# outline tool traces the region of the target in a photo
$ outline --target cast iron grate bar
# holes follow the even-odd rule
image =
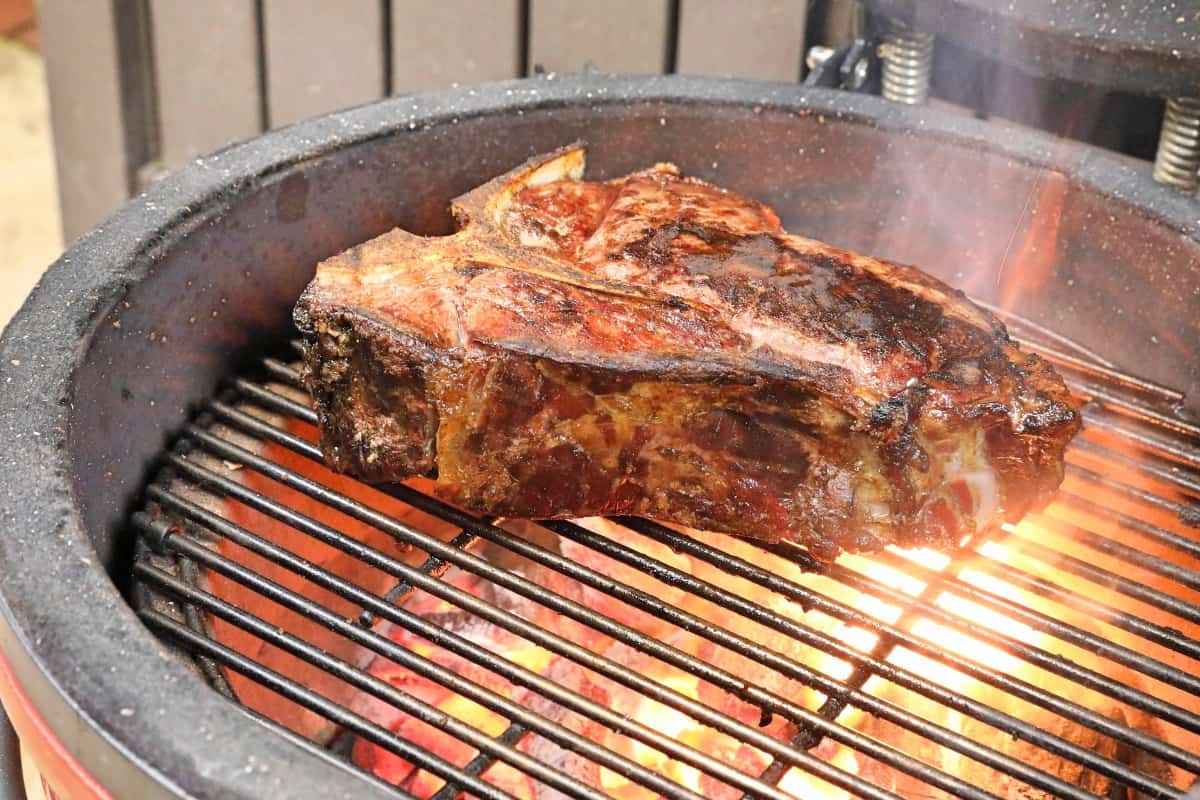
[[[989,719],[1001,729],[1021,731],[1023,736],[1050,750],[1087,765],[1101,773],[1128,779],[1152,796],[1170,796],[1158,781],[1138,775],[1125,766],[1094,755],[1086,750],[933,684],[910,673],[879,663],[871,663],[874,671],[901,685],[911,688],[982,719]],[[428,551],[441,545],[387,518],[373,515],[370,510],[284,469],[262,459],[200,429],[193,428],[188,431],[192,438],[218,456],[248,465],[307,493],[312,493],[336,508],[396,534],[408,543]],[[926,735],[937,738],[943,743],[967,753],[992,766],[998,766],[1028,782],[1068,796],[1079,796],[1078,791],[1014,760],[995,753],[985,752],[968,739],[948,736],[944,732],[921,730]],[[776,627],[782,625],[781,631],[835,653],[840,657],[858,663],[862,654],[833,640],[776,618],[772,620]],[[829,693],[845,692],[845,687],[835,681],[825,680],[791,662],[782,662],[761,648],[754,648],[757,659],[781,671],[791,672]],[[505,546],[527,556],[536,555],[536,547],[503,531],[476,524],[472,529],[489,538],[506,537]],[[804,714],[803,710],[777,698],[752,690],[753,701],[784,715]],[[389,490],[419,509],[429,510],[428,505],[439,502],[398,484]],[[566,535],[586,536],[587,532],[568,523],[552,522],[545,525]],[[556,597],[543,595],[537,599],[544,604],[553,604],[556,610],[571,616],[569,604]],[[558,563],[558,569],[580,579],[573,564]],[[455,525],[469,526],[473,521],[464,514],[452,519]],[[649,560],[634,555],[635,565],[647,570]],[[658,643],[642,640],[639,646],[654,652]],[[705,664],[692,662],[688,665],[702,675],[705,671]],[[911,718],[905,720],[908,728],[919,729],[919,722]],[[489,575],[493,580],[513,577],[500,573]],[[595,626],[585,613],[580,621]],[[660,573],[664,565],[655,564],[652,571]],[[871,702],[862,697],[856,705],[866,705]],[[471,570],[477,572],[487,565],[474,565]],[[711,555],[721,557],[720,551],[708,550]],[[742,730],[743,738],[756,731]],[[278,431],[277,436],[288,437],[286,432]],[[691,580],[677,574],[676,580]],[[733,599],[734,605],[743,605],[742,601]],[[620,547],[605,539],[610,547]],[[858,743],[856,748],[863,750],[863,743]],[[656,608],[656,612],[664,614],[664,609]],[[730,634],[723,632],[728,643]],[[447,557],[453,559],[455,554],[447,553]],[[638,519],[637,524],[650,524]],[[846,731],[836,731],[845,737]],[[707,626],[700,622],[701,631]],[[679,614],[667,609],[668,614]],[[229,487],[236,493],[238,487]],[[661,651],[654,653],[662,658]]]
[[[467,553],[456,550],[416,530],[198,428],[190,428],[190,437],[215,455],[249,466],[287,485],[323,499],[329,505],[369,523],[426,552],[434,552],[477,575],[665,661],[686,663],[690,672],[785,717],[797,717],[826,730],[829,735],[894,766],[920,775],[928,773],[928,767],[856,733],[832,725],[812,712],[735,679],[723,672],[593,611]],[[784,757],[838,786],[846,776],[805,752],[788,749],[751,726],[739,722],[643,676],[477,598],[428,579],[412,568],[392,561],[318,523],[181,458],[171,458],[171,464],[202,483],[214,486],[259,510],[285,518],[289,525],[352,549],[374,566],[395,570],[431,594],[472,611],[477,616],[496,623],[643,694],[770,753]],[[421,493],[408,498],[414,507],[423,509],[426,501],[445,511],[452,522],[495,541],[500,537],[508,549],[527,555],[541,550],[520,538],[450,508]],[[947,785],[965,796],[985,796],[949,776],[928,774],[926,780]],[[559,559],[559,571],[579,579],[579,566]],[[179,505],[179,500],[163,496],[151,486],[150,498]],[[956,741],[969,752],[979,749],[966,738]],[[830,692],[845,690],[836,681],[826,684]],[[412,490],[399,484],[388,491],[400,493]],[[1010,768],[1021,770],[1022,765],[1002,759]],[[864,792],[863,784],[854,790]]]
[[[945,591],[984,607],[996,610],[1039,631],[1184,690],[1200,698],[1200,678],[1182,673],[1146,656],[1083,630],[1059,622],[1042,613],[996,596],[946,572],[939,571],[890,553],[885,553],[877,560],[922,575],[927,587],[939,592]],[[972,636],[1018,656],[1024,660],[1079,683],[1120,698],[1130,705],[1141,708],[1189,729],[1200,732],[1200,716],[1185,709],[1176,709],[1152,696],[1135,690],[1088,669],[1072,666],[1060,657],[1022,644],[1013,637],[976,626],[969,629]],[[922,616],[955,625],[959,623],[955,615],[920,598],[914,598],[912,607],[921,611]],[[830,571],[850,586],[861,583],[865,589],[873,582],[834,564]],[[952,563],[946,568],[957,573],[966,565]],[[1200,770],[1200,757],[1189,763]]]
[[[1061,623],[1042,612],[1031,609],[962,579],[962,571],[975,566],[952,561],[943,572],[891,552],[885,552],[878,557],[878,561],[922,575],[928,589],[947,592],[1026,624],[1032,628],[1131,668],[1200,697],[1200,678],[1182,673],[1145,655],[1110,641],[1101,636]],[[1200,643],[1178,636],[1166,640],[1168,645],[1174,645],[1191,655],[1200,653]],[[1188,713],[1186,724],[1193,727],[1200,725],[1200,716]],[[996,636],[995,642],[1016,648],[1010,637]],[[923,609],[923,614],[947,618],[951,613],[940,610],[935,612]],[[1136,700],[1130,700],[1130,705],[1137,705]],[[921,603],[929,602],[922,596]],[[1200,766],[1200,758],[1194,764]]]
[[[433,773],[461,781],[479,796],[493,800],[511,800],[510,796],[471,776],[435,755],[415,746],[367,719],[345,709],[278,673],[233,650],[157,611],[145,610],[139,616],[152,628],[223,664],[227,667],[255,680],[293,701],[338,722],[365,738],[395,751]]]
[[[1101,474],[1076,464],[1068,464],[1068,473],[1106,490],[1132,498],[1149,507],[1160,509],[1169,513],[1191,527],[1200,526],[1200,510]],[[1176,535],[1169,540],[1177,547],[1188,552],[1191,556],[1200,556],[1200,542]],[[1099,504],[1074,492],[1068,491],[1065,496],[1072,502],[1081,504],[1089,508],[1099,508]]]
[[[385,601],[392,604],[401,604],[415,591],[415,587],[405,582],[396,582],[387,592],[384,596]],[[441,577],[450,566],[449,562],[437,557],[429,556],[419,568],[423,574],[433,577]],[[454,547],[465,550],[479,540],[477,536],[466,531],[462,531],[449,543]],[[363,611],[359,617],[359,623],[365,627],[369,627],[375,623],[377,617],[369,611]]]
[[[326,589],[335,592],[382,617],[518,683],[529,685],[558,702],[595,718],[607,726],[640,739],[659,750],[760,796],[782,797],[775,788],[735,772],[724,764],[570,691],[429,622],[390,604],[270,543],[214,513],[157,485],[148,488],[149,499],[260,555],[283,565]],[[677,702],[691,713],[731,727],[755,745],[782,755],[830,782],[872,798],[895,797],[800,751],[791,751],[750,727],[719,716],[700,704],[645,679],[634,672],[599,657],[464,591],[447,585],[292,510],[287,509],[254,492],[246,492],[217,473],[189,464],[188,460],[175,456],[171,463],[211,487],[237,494],[239,501],[255,503],[264,511],[280,514],[293,528],[359,556],[364,563],[401,575],[427,592],[500,624],[549,649],[562,649],[598,672],[605,672],[619,681],[640,686],[646,694],[666,703]],[[271,598],[272,582],[222,557],[206,553],[204,546],[182,539],[161,537],[170,545],[225,576],[237,575],[239,580]],[[335,616],[310,603],[305,611],[330,626],[337,625]],[[517,709],[506,709],[505,714],[519,719],[536,730],[541,722],[536,715],[524,715]],[[151,537],[171,529],[169,525],[136,520]],[[392,646],[386,657],[417,669],[401,650]],[[456,690],[479,702],[470,685],[456,684]],[[493,578],[505,574],[483,562],[479,566]],[[347,636],[371,633],[356,625],[351,625]],[[443,672],[437,679],[444,684],[449,680]],[[421,549],[434,550],[445,547],[439,544]]]
[[[1103,718],[1099,718],[1094,715],[1092,717],[1092,721],[1104,724]],[[1178,759],[1180,758],[1179,754],[1176,752],[1169,754],[1171,758]]]
[[[1046,566],[1053,565],[1054,569],[1083,578],[1099,586],[1105,586],[1183,620],[1200,624],[1200,606],[1092,564],[1079,558],[1058,551],[1027,538],[1009,538],[1006,543],[1018,548],[1021,555],[1036,559]],[[992,556],[979,553],[999,570],[1004,570],[1006,575],[1013,574],[1024,576],[1023,579],[1029,579],[1028,575],[1000,562]],[[1173,628],[1169,629],[1177,639],[1192,643],[1189,647],[1195,647],[1195,641]],[[1136,616],[1140,624],[1150,626],[1154,624]],[[1056,592],[1068,593],[1068,590],[1055,587]],[[1078,598],[1084,597],[1071,591],[1070,596]],[[1010,528],[1009,534],[1017,536]]]
[[[268,716],[261,714],[238,701],[230,700],[238,711],[256,724],[277,734],[318,758],[331,758],[346,764],[347,759],[337,748],[339,742],[352,741],[356,735],[351,730],[343,730],[338,736],[323,744],[319,744],[311,739],[300,735]],[[394,795],[400,800],[420,800],[407,792],[373,774],[364,773],[365,779],[370,783]]]
[[[1021,557],[1105,587],[1105,599],[1028,571],[974,543],[974,561],[953,560],[938,568],[887,552],[875,562],[920,577],[922,588],[915,596],[844,564],[820,565],[792,545],[759,546],[765,557],[783,557],[859,593],[902,609],[891,623],[677,531],[645,520],[617,521],[637,537],[620,539],[564,521],[542,523],[565,540],[796,642],[843,660],[850,670],[839,679],[612,577],[404,485],[375,488],[459,530],[445,542],[245,447],[247,441],[279,445],[318,465],[320,449],[272,414],[314,425],[317,416],[301,398],[299,371],[281,360],[264,359],[264,376],[289,388],[236,377],[231,395],[211,403],[203,424],[188,427],[183,450],[166,456],[174,484],[153,484],[146,493],[161,519],[137,517],[145,539],[174,554],[178,575],[141,563],[137,575],[144,585],[179,602],[185,621],[143,608],[146,623],[190,651],[214,686],[225,677],[213,664],[243,674],[390,752],[413,753],[445,782],[432,796],[508,796],[481,776],[501,760],[570,797],[606,796],[599,789],[525,753],[520,745],[532,735],[552,742],[663,796],[692,799],[696,794],[677,782],[453,672],[392,641],[373,624],[381,619],[488,670],[622,736],[641,741],[750,797],[785,797],[777,785],[793,767],[860,797],[892,797],[878,785],[809,753],[827,740],[952,795],[984,798],[989,792],[837,721],[847,708],[862,711],[1057,797],[1086,798],[1094,795],[1044,770],[869,692],[869,679],[884,680],[1111,779],[1111,784],[1154,797],[1179,797],[1180,789],[1132,766],[1132,748],[1193,774],[1200,774],[1200,757],[1137,727],[942,647],[913,632],[913,622],[931,620],[1051,674],[1187,730],[1200,731],[1200,716],[1178,701],[1115,678],[1106,667],[1075,662],[1043,643],[1026,643],[939,606],[937,599],[948,594],[1006,616],[1049,638],[1198,698],[1200,678],[1159,658],[964,579],[967,566],[1191,659],[1200,657],[1200,642],[1189,633],[1200,621],[1200,605],[1090,561],[1089,549],[1191,588],[1200,588],[1200,574],[1191,569],[1200,541],[1150,521],[1163,512],[1194,528],[1200,517],[1190,501],[1200,484],[1192,422],[1171,416],[1179,393],[1045,344],[1042,354],[1062,367],[1074,389],[1092,400],[1084,414],[1101,432],[1133,442],[1156,460],[1135,459],[1106,441],[1082,438],[1077,449],[1089,462],[1070,461],[1069,474],[1090,489],[1064,492],[1063,504],[1111,525],[1102,532],[1043,513],[1037,524],[1087,549],[1068,554],[1026,536],[1019,525],[1003,542]],[[210,638],[201,615],[227,618],[363,689],[420,713],[442,714],[370,674],[199,588],[195,564],[228,577],[385,658],[472,699],[507,721],[501,733],[489,735],[464,723],[454,736],[477,751],[461,768],[411,741],[401,746],[369,727],[375,723]],[[603,707],[507,658],[405,610],[406,599],[419,590],[726,735],[760,749],[768,761],[752,775]],[[764,725],[776,714],[795,726],[785,741],[443,581],[451,566],[583,625],[685,674],[691,674],[762,710]],[[814,711],[596,611],[473,554],[475,544],[485,541],[825,695]],[[389,589],[378,596],[259,537],[178,491],[236,501],[394,577]],[[1121,745],[1113,756],[1086,747],[890,662],[898,648],[921,654],[988,686],[1106,735]],[[858,649],[824,632],[641,552],[631,542],[659,544],[876,637],[867,649]],[[217,471],[224,460],[361,521],[426,554],[420,566],[408,566]],[[346,619],[214,551],[208,534],[226,538],[361,608],[357,620]],[[1112,464],[1182,492],[1175,500],[1098,470],[1096,463]],[[1156,556],[1116,540],[1108,530],[1129,530],[1167,548]],[[1178,628],[1116,606],[1126,597],[1181,620]],[[1117,512],[1096,499],[1105,492],[1127,503]],[[194,525],[207,533],[198,539],[188,533]]]
[[[964,658],[942,656],[947,660],[973,675],[1003,686],[1017,695],[1057,711],[1072,719],[1108,732],[1115,737],[1127,740],[1173,762],[1200,768],[1200,759],[1190,759],[1184,753],[1095,714],[1063,702],[1052,694],[982,669]],[[1200,730],[1200,717],[1162,702],[1155,698],[1085,670],[1080,669],[1055,654],[1045,653],[1010,642],[984,629],[969,627],[968,632],[984,640],[1000,641],[1021,652],[1028,660],[1072,678],[1083,684],[1107,690],[1110,695],[1140,706],[1147,706],[1164,718],[1191,729]],[[311,443],[272,428],[267,424],[224,405],[214,403],[213,410],[227,422],[239,423],[250,430],[315,458],[320,454]],[[869,579],[847,571],[838,571],[841,582],[869,593],[883,593],[917,606],[919,602],[914,599],[896,597],[895,592]],[[388,491],[413,506],[436,515],[446,513],[444,507],[405,487],[397,487]],[[936,657],[938,652],[935,647],[891,628],[879,627],[876,622],[871,628],[874,632],[891,637],[903,636],[906,645]],[[535,552],[510,535],[484,532],[487,528],[479,528],[480,535],[496,540],[503,535],[505,546],[537,560]],[[920,607],[927,616],[936,616],[962,628],[963,623],[940,609],[926,604]],[[624,524],[643,533],[646,523],[639,520],[629,520]],[[1177,680],[1188,681],[1189,677],[1176,670],[1169,670]],[[569,536],[558,523],[546,523],[547,527]],[[562,571],[567,568],[560,564],[546,563],[550,567]],[[636,556],[627,556],[627,562],[642,568],[636,561]],[[834,615],[846,615],[849,609],[839,608]],[[802,554],[792,552],[785,555],[798,559]],[[451,520],[458,525],[465,520],[456,517]],[[1077,637],[1087,637],[1083,631],[1077,631]],[[1141,658],[1136,654],[1128,654],[1135,659]],[[779,632],[795,634],[785,629]]]
[[[476,747],[494,757],[505,761],[572,797],[603,800],[604,795],[578,780],[550,768],[505,742],[495,739],[354,666],[327,653],[295,636],[280,630],[268,622],[154,568],[138,569],[139,576],[202,607],[210,613],[256,635],[262,640],[327,671],[363,692],[386,702]],[[414,749],[402,754],[407,757],[416,754],[423,759],[422,766],[447,780],[460,781],[467,790],[487,797],[504,798],[510,796],[484,782],[464,769],[457,768],[425,750]],[[293,684],[293,692],[314,710],[321,707],[314,692],[301,692],[300,684]],[[229,650],[212,647],[210,653],[223,661],[229,658]],[[287,681],[280,675],[276,680],[282,685]],[[162,625],[161,619],[152,619],[153,624]]]
[[[1041,513],[1031,515],[1042,527],[1061,532],[1073,541],[1105,554],[1114,556],[1126,564],[1131,564],[1195,590],[1200,590],[1200,572],[1167,559],[1124,544],[1108,536],[1093,532],[1078,524]],[[1149,526],[1135,518],[1097,508],[1087,508],[1087,512],[1105,521],[1115,522],[1121,529],[1148,536],[1161,543],[1176,549],[1191,549],[1194,543],[1188,543],[1187,548],[1177,548],[1177,541],[1186,541],[1185,537],[1154,526]],[[1071,505],[1072,501],[1068,499],[1062,501],[1064,505]]]
[[[1187,472],[1177,466],[1166,466],[1158,464],[1149,459],[1135,459],[1125,454],[1084,438],[1080,438],[1073,442],[1072,449],[1075,453],[1083,452],[1111,463],[1115,463],[1172,485],[1195,498],[1200,496],[1200,476],[1193,472]]]
[[[1178,629],[1159,624],[1103,603],[1078,592],[1063,588],[1047,580],[1029,575],[996,559],[980,554],[981,559],[972,562],[971,569],[984,570],[1019,588],[1044,599],[1051,600],[1147,640],[1196,659],[1200,659],[1200,643],[1182,634]],[[1102,583],[1105,579],[1114,581],[1110,588],[1121,590],[1136,587],[1145,588],[1143,595],[1153,603],[1166,599],[1154,590],[1132,582],[1117,583],[1118,576],[1098,570],[1104,576],[1094,580]],[[1169,606],[1170,613],[1200,624],[1200,609],[1183,601],[1177,601]]]
[[[760,780],[778,785],[785,775],[789,767],[783,762],[773,759],[760,774]],[[809,749],[812,745],[808,744],[810,736],[804,733],[795,734],[791,742],[793,746]],[[747,796],[743,795],[742,800],[751,800]]]
[[[1189,754],[1089,711],[999,672],[983,668],[967,659],[938,649],[910,634],[882,624],[852,609],[842,608],[792,582],[772,575],[736,557],[706,550],[704,546],[663,526],[641,519],[622,520],[626,526],[703,560],[721,559],[724,567],[763,585],[771,585],[778,592],[814,607],[819,606],[832,616],[841,617],[876,633],[886,631],[911,650],[924,651],[966,673],[993,682],[1015,696],[1033,700],[1063,716],[1104,729],[1116,738],[1126,738],[1149,751],[1159,751],[1175,759],[1187,760]],[[1108,761],[1001,712],[943,688],[911,672],[873,659],[835,640],[826,640],[820,643],[839,657],[853,662],[870,664],[878,675],[994,726],[1111,777],[1122,779],[1129,772],[1124,766]],[[779,630],[780,622],[761,617],[762,609],[748,611],[745,616],[758,617]],[[677,571],[672,579],[692,585],[701,583]],[[785,624],[782,630],[798,638],[806,635]],[[727,601],[739,606],[752,605],[726,594]],[[654,564],[655,573],[665,569],[664,565]],[[703,593],[712,587],[698,589]],[[609,547],[621,547],[610,542]]]
[[[1059,561],[1055,565],[1104,585],[1119,588],[1126,593],[1176,615],[1195,622],[1200,622],[1200,608],[1171,596],[1066,555],[1030,542],[1026,545],[1031,551],[1040,549],[1046,562]],[[1117,551],[1128,560],[1146,566],[1168,576],[1180,578],[1184,583],[1200,579],[1193,571],[1126,547]],[[1123,616],[1135,620],[1128,625],[1149,631],[1159,630],[1158,636],[1164,637],[1173,645],[1193,652],[1197,646],[1194,640],[1182,636],[1172,629],[1167,629],[1129,615]],[[252,399],[268,408],[287,413],[293,410],[289,400],[263,387],[247,382],[238,384],[253,389]],[[1051,527],[1067,527],[1077,532],[1085,543],[1091,543],[1106,551],[1121,545],[1059,520],[1047,519],[1045,523]],[[286,440],[312,458],[317,454],[311,444],[298,439]],[[1141,521],[1120,515],[1117,522],[1137,529]],[[1073,594],[1079,602],[1086,602],[1088,598],[1054,586],[1057,592],[1068,597]],[[316,422],[315,413],[306,408],[303,413],[305,421]],[[1029,576],[1010,568],[1007,573],[1028,581]],[[271,436],[272,430],[259,428],[260,435]]]
[[[833,721],[849,706],[849,698],[845,693],[827,697],[817,712],[822,716]],[[888,633],[879,637],[867,653],[873,658],[884,660],[899,646],[897,640]],[[860,691],[873,673],[866,666],[861,664],[855,666],[845,681],[846,688],[853,691]],[[759,776],[762,780],[777,784],[782,780],[788,766],[778,761],[771,761]],[[793,738],[793,745],[811,749],[819,745],[822,739],[810,731],[802,731]],[[896,621],[898,625],[913,621],[918,616],[910,609],[906,609],[902,617]],[[929,591],[928,586],[921,593],[922,598]],[[750,800],[746,796],[740,800]]]
[[[479,753],[463,769],[471,775],[479,776],[498,761],[495,757],[489,754]],[[511,723],[496,739],[508,745],[517,745],[524,737],[529,730],[517,723]],[[455,800],[464,789],[455,783],[448,783],[433,795],[431,800]]]
[[[1133,424],[1104,408],[1089,404],[1083,408],[1082,415],[1085,427],[1102,431],[1118,436],[1156,455],[1179,464],[1187,465],[1195,468],[1200,462],[1200,445],[1192,440],[1185,439],[1146,425]]]
[[[172,527],[144,516],[134,521],[159,546],[187,552],[216,572],[239,582],[273,601],[318,619],[348,638],[370,648],[379,655],[453,689],[486,707],[521,721],[531,729],[562,745],[594,756],[599,763],[679,800],[696,800],[692,794],[668,783],[662,778],[615,754],[607,753],[601,748],[554,723],[529,712],[509,700],[450,671],[427,658],[407,650],[375,632],[353,624],[301,595],[185,538],[173,534]],[[296,572],[375,610],[380,616],[398,624],[408,626],[437,638],[444,638],[435,626],[401,610],[312,564],[266,542],[246,531],[208,514],[202,509],[163,490],[157,493],[158,498],[199,519],[211,529],[266,557],[288,565]],[[217,599],[189,587],[173,587],[203,601]],[[461,639],[458,643],[486,662],[490,659]],[[142,568],[139,573],[154,579],[159,576],[156,572]]]
[[[238,701],[237,695],[221,670],[219,664],[210,657],[201,655],[196,657],[196,662],[213,688],[228,699]],[[193,603],[183,603],[185,621],[192,630],[202,634],[206,632],[205,622],[199,610]],[[199,580],[199,572],[193,561],[181,556],[176,559],[178,572],[183,579],[189,583],[194,584]]]

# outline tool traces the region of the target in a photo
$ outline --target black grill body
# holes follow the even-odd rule
[[[320,259],[395,226],[428,234],[448,230],[447,200],[533,154],[580,138],[590,142],[591,174],[603,177],[665,159],[776,207],[788,227],[834,244],[916,264],[990,302],[1012,240],[1020,241],[1033,223],[1029,210],[1049,182],[1065,183],[1054,267],[1013,309],[1023,317],[1065,336],[1122,368],[1186,394],[1181,406],[1196,410],[1200,372],[1194,349],[1200,322],[1200,231],[1194,201],[1153,186],[1146,169],[1087,148],[1019,130],[802,87],[673,77],[646,79],[595,76],[518,82],[386,102],[303,123],[198,160],[82,239],[51,269],[0,344],[0,518],[0,647],[59,738],[116,797],[389,796],[391,791],[340,760],[284,735],[213,692],[133,612],[131,567],[138,535],[175,554],[191,534],[173,532],[157,514],[167,498],[145,488],[182,432],[205,448],[202,412],[220,415],[209,399],[236,374],[259,380],[258,357],[284,346],[292,304]],[[1197,454],[1186,428],[1171,427],[1172,403],[1134,391],[1146,404],[1101,403],[1089,413],[1097,426],[1112,425],[1185,484],[1163,499],[1190,520],[1187,461]],[[158,577],[147,560],[140,578],[170,592],[188,592],[186,576]],[[1116,730],[1180,769],[1191,769],[1190,757]],[[1159,781],[1096,764],[1153,794],[1168,795]],[[1185,583],[1196,578],[1182,559],[1149,565]],[[1163,538],[1186,550],[1195,537],[1165,529]],[[1184,601],[1167,593],[1160,601],[1180,614],[1192,613]],[[1186,684],[1192,675],[1174,668],[1156,677]],[[1093,389],[1121,394],[1113,385],[1092,372]],[[146,618],[161,631],[172,624],[169,616]],[[150,498],[152,515],[131,517]],[[187,638],[187,619],[168,639]],[[806,741],[786,745],[804,759]],[[223,400],[234,413],[244,397]],[[670,536],[654,526],[641,535]],[[748,782],[746,792],[772,793]]]

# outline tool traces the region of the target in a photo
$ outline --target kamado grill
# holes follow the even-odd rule
[[[1182,797],[1200,774],[1200,429],[1193,417],[1200,394],[1200,205],[1151,181],[1149,166],[1028,131],[826,90],[706,79],[593,77],[538,79],[380,103],[284,129],[193,163],[84,238],[52,268],[2,340],[0,580],[3,700],[48,784],[59,797],[771,797]],[[630,519],[535,523],[475,518],[432,498],[422,482],[369,488],[320,467],[312,412],[299,382],[288,313],[317,260],[393,227],[444,233],[447,199],[533,154],[582,137],[590,142],[592,175],[613,175],[662,159],[773,204],[791,229],[850,248],[920,265],[1000,310],[1014,336],[1055,363],[1087,405],[1062,492],[1050,509],[950,557],[923,551],[844,557],[826,566],[792,545],[762,545]]]

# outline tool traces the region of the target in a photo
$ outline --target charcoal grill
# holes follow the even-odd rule
[[[77,244],[51,272],[6,334],[0,352],[0,423],[11,446],[0,462],[5,536],[0,537],[1,646],[19,685],[80,766],[115,796],[404,796],[358,766],[358,752],[397,755],[432,777],[430,796],[512,797],[511,774],[568,797],[601,797],[636,786],[663,797],[782,797],[834,787],[854,796],[995,796],[1018,787],[1057,797],[1180,797],[1200,772],[1200,534],[1200,428],[1196,424],[1200,219],[1195,202],[1154,186],[1145,167],[1040,135],[821,90],[706,79],[589,77],[509,83],[374,105],[296,126],[198,161]],[[850,247],[921,264],[995,303],[1014,256],[1056,249],[1051,270],[1035,271],[1004,313],[1014,334],[1057,364],[1084,400],[1087,431],[1071,450],[1068,480],[1057,504],[997,541],[976,541],[952,558],[895,552],[823,565],[792,545],[753,545],[633,519],[524,527],[468,515],[407,484],[367,490],[322,471],[285,321],[316,260],[396,225],[429,233],[447,230],[446,199],[531,154],[581,136],[591,140],[595,174],[614,174],[664,158],[772,203],[792,228]],[[485,622],[660,714],[640,718],[471,638]],[[503,723],[493,731],[383,679],[371,652]],[[287,731],[246,698],[277,695],[329,724],[319,745]],[[428,723],[439,738],[401,736],[375,714],[382,707]],[[306,557],[312,540],[362,567],[349,573]],[[267,612],[287,607],[305,624],[281,629]],[[696,742],[654,719],[701,728],[712,737]],[[440,742],[461,741],[469,757],[450,759]],[[488,674],[446,668],[445,653]]]

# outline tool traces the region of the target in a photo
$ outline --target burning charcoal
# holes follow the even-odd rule
[[[516,768],[497,760],[481,775],[485,780],[518,800],[540,800],[546,796],[544,786],[539,793],[539,786],[533,779]]]
[[[232,500],[223,500],[221,514],[259,536],[373,592],[383,593],[393,583],[391,577],[270,517]],[[371,662],[371,654],[309,619],[267,601],[247,587],[212,572],[205,572],[201,584],[215,595],[235,605],[250,609],[271,623],[339,657],[361,666]],[[241,469],[227,474],[231,480],[334,527],[389,556],[415,562],[420,555],[408,552],[391,537],[374,528],[351,519],[316,500],[286,488],[252,470]],[[208,620],[214,638],[339,703],[349,703],[357,692],[320,669],[284,653],[236,627],[215,618]],[[344,476],[338,475],[286,448],[268,443],[257,443],[256,450],[264,457],[380,509],[397,519],[413,521],[435,534],[448,535],[452,529],[444,523],[430,524],[422,513]],[[230,670],[225,676],[245,705],[318,742],[328,741],[338,730],[333,724]],[[354,616],[359,609],[347,601],[300,578],[292,572],[222,538],[216,546],[220,554],[345,616]],[[312,436],[311,428],[293,420],[286,423],[290,432],[302,436]]]
[[[815,709],[818,701],[813,690],[794,681],[767,667],[711,643],[706,643],[699,655],[708,663],[737,675],[751,685],[777,695],[799,705]],[[702,680],[699,685],[699,696],[702,701],[748,725],[759,726],[763,716],[762,709],[757,705],[734,696],[727,691]],[[783,724],[783,720],[774,720],[767,726],[773,728]]]
[[[399,786],[408,781],[417,768],[409,762],[361,738],[356,740],[351,755],[353,762],[391,784]]]
[[[601,575],[642,591],[661,601],[676,604],[683,598],[684,592],[665,585],[644,572],[621,564],[584,546],[564,538],[561,545],[564,555],[576,562],[593,570]],[[658,619],[648,612],[639,610],[604,592],[585,586],[580,586],[580,602],[601,615],[616,619],[648,635],[661,638],[669,634],[673,626]],[[581,520],[581,524],[604,533],[613,531],[612,524],[603,519]],[[620,538],[629,539],[628,533],[624,533]]]
[[[959,712],[954,712],[910,692],[889,685],[876,693],[893,700],[911,711],[962,734],[968,738],[1103,797],[1130,798],[1140,797],[1106,777]],[[1175,780],[1171,766],[1106,737],[1095,730],[1036,707],[1029,706],[1007,694],[976,684],[967,691],[993,706],[1096,754],[1127,764],[1168,784]],[[1053,796],[922,738],[905,729],[868,715],[859,729],[975,785],[985,786],[1000,797],[1024,800],[1048,800]],[[951,797],[920,782],[864,759],[865,777],[904,796],[917,792],[933,798]],[[1019,666],[1015,671],[1036,684],[1053,688],[1060,696],[1088,707],[1093,704],[1076,683],[1058,680],[1040,672]],[[1148,715],[1112,704],[1094,710],[1136,729],[1159,735],[1156,723]],[[1131,685],[1139,684],[1136,676],[1127,671],[1122,678]]]
[[[517,686],[514,690],[514,700],[534,712],[546,717],[591,740],[603,743],[611,734],[608,729],[592,719],[566,709],[532,690]],[[552,657],[541,671],[542,675],[552,680],[557,684],[603,706],[609,705],[611,694],[580,666],[565,658]],[[522,744],[522,749],[545,762],[594,785],[598,780],[598,767],[590,761],[542,737],[530,735]],[[562,797],[557,791],[545,786],[539,786],[539,800]]]

